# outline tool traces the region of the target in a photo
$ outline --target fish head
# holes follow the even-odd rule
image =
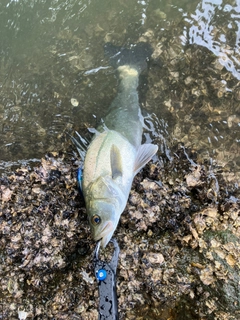
[[[115,204],[110,202],[105,199],[95,200],[91,201],[88,211],[89,221],[92,235],[95,241],[101,240],[101,245],[104,249],[112,237],[113,234],[117,226],[119,219],[120,215],[117,215],[116,208]]]
[[[85,199],[91,230],[92,235],[95,241],[101,240],[101,245],[103,248],[107,245],[111,238],[118,224],[119,219],[122,212],[126,204],[127,199],[128,195],[125,195],[121,190],[115,180],[114,182],[111,177],[100,177],[92,183],[86,194]]]

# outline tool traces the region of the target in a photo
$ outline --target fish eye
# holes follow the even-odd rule
[[[97,225],[101,223],[101,219],[98,215],[94,215],[91,219],[91,221],[93,225]]]

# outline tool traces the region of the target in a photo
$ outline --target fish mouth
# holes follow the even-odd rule
[[[94,235],[94,240],[96,241],[101,240],[101,246],[104,248],[110,240],[114,230],[114,226],[112,221],[107,221],[104,225],[100,232]]]

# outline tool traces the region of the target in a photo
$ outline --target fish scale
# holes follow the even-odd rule
[[[146,50],[147,44],[140,43],[130,50],[124,49],[124,59],[121,59],[121,51],[118,55],[117,62],[126,61],[130,62],[132,60],[131,64],[123,65],[119,65],[117,69],[120,80],[118,94],[110,106],[109,111],[102,123],[97,129],[87,150],[84,162],[82,189],[84,197],[92,235],[95,241],[101,240],[101,246],[105,247],[111,239],[113,234],[117,227],[121,215],[126,205],[134,176],[138,173],[141,169],[154,155],[158,149],[157,145],[149,144],[141,144],[143,129],[143,118],[139,104],[138,93],[137,89],[139,80],[140,66],[145,66],[146,54],[152,50]],[[78,143],[74,137],[72,141],[76,144],[81,157],[85,153],[82,143]],[[143,50],[143,56],[138,50]]]

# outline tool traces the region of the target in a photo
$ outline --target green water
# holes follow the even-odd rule
[[[170,96],[172,106],[181,105],[181,118],[189,115],[189,110],[185,107],[182,92],[188,90],[195,95],[191,101],[197,111],[203,107],[204,93],[199,105],[195,100],[202,94],[194,92],[195,88],[188,88],[188,81],[199,82],[197,71],[203,69],[208,76],[207,64],[214,61],[220,65],[216,87],[222,86],[226,94],[222,100],[225,110],[215,111],[216,115],[225,113],[225,117],[220,119],[221,125],[215,121],[201,124],[201,135],[194,140],[204,137],[210,144],[203,147],[209,149],[208,154],[214,155],[213,148],[218,147],[222,149],[231,144],[233,149],[239,149],[239,135],[238,80],[240,76],[238,57],[239,53],[239,5],[233,1],[225,2],[220,0],[210,1],[106,1],[89,0],[75,1],[0,1],[0,86],[1,90],[0,103],[0,129],[1,167],[3,171],[13,164],[39,160],[47,151],[65,150],[70,143],[64,132],[80,131],[89,126],[95,127],[103,115],[115,94],[117,85],[116,77],[104,56],[103,44],[110,41],[117,45],[125,46],[137,42],[143,34],[152,34],[147,38],[154,48],[160,45],[162,50],[150,67],[154,81],[158,78],[159,93],[154,102],[149,98],[148,113],[154,112],[168,130],[165,136],[172,132],[170,142],[183,139],[173,133],[183,126],[179,123],[176,129],[176,124],[179,120],[179,114],[172,112],[168,102]],[[202,58],[194,64],[191,48],[206,48],[207,55],[201,51],[197,56]],[[183,61],[192,60],[186,68],[179,63],[173,66],[171,60],[167,58],[168,52],[174,52],[172,59]],[[211,108],[219,107],[218,96],[213,96],[208,92],[207,97],[208,103],[212,104]],[[202,121],[201,112],[194,111],[194,123],[191,130],[195,131],[195,125]],[[175,71],[180,74],[178,81],[172,77]],[[72,97],[78,101],[78,106],[73,106],[71,102]],[[190,140],[189,145],[196,147],[197,143]],[[229,130],[231,135],[230,141],[224,137],[229,136]],[[153,105],[159,99],[158,108]],[[233,125],[224,126],[224,121]],[[148,96],[152,96],[150,87]],[[159,81],[165,82],[165,87]],[[210,64],[209,71],[213,68]]]
[[[36,164],[48,152],[69,150],[70,142],[67,133],[73,134],[76,129],[83,135],[87,134],[87,127],[96,127],[116,94],[117,86],[117,77],[104,56],[103,45],[109,41],[119,46],[128,46],[142,40],[150,42],[154,50],[153,56],[149,63],[149,70],[140,89],[140,97],[148,129],[145,133],[145,140],[159,144],[159,158],[170,159],[175,156],[174,151],[178,144],[186,146],[186,158],[191,150],[197,154],[195,161],[208,165],[210,174],[212,164],[223,174],[223,178],[237,190],[240,182],[240,136],[239,132],[240,122],[240,35],[240,1],[204,0],[147,0],[143,1],[131,0],[41,0],[1,0],[0,6],[0,170],[3,175],[23,164]],[[218,182],[214,175],[206,177],[214,191],[219,192]],[[195,164],[189,156],[189,164]]]

